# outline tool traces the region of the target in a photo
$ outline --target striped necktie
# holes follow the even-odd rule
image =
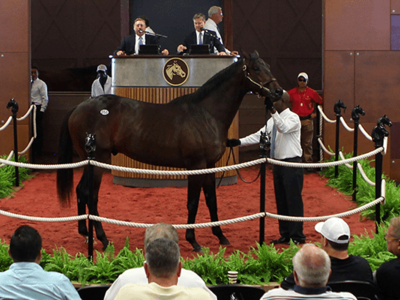
[[[199,45],[202,45],[203,43],[203,35],[201,31],[199,34]]]

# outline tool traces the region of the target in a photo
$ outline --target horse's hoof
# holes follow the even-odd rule
[[[201,254],[203,254],[202,248],[199,246],[200,247],[195,247],[191,250],[194,252]]]
[[[88,236],[84,236],[85,238],[85,243],[88,244],[89,242],[89,237]],[[93,236],[93,242],[95,245],[95,239]]]
[[[220,238],[220,244],[223,245],[231,245],[229,241],[226,237],[222,236],[224,237]]]

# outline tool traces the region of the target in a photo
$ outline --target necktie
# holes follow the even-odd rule
[[[143,37],[139,37],[139,48],[142,44],[143,46]]]
[[[201,32],[199,34],[199,45],[202,45],[203,43],[203,36]]]
[[[270,158],[275,158],[275,146],[277,131],[277,129],[274,123],[272,130],[271,144],[270,153]]]

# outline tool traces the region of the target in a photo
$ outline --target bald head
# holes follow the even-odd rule
[[[331,263],[328,254],[323,250],[317,247],[313,244],[305,244],[295,255],[293,258],[293,266],[296,284],[303,287],[314,288],[325,287],[328,281],[331,270]]]
[[[147,228],[145,233],[144,244],[145,250],[149,243],[157,239],[164,238],[170,239],[176,243],[179,243],[179,237],[178,233],[174,227],[172,225],[164,223],[157,223],[152,226]]]

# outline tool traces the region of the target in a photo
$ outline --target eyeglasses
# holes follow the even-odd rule
[[[396,237],[389,236],[386,234],[385,233],[384,238],[388,243],[388,241],[399,240],[399,238],[394,238]]]
[[[304,79],[299,78],[298,81],[302,82],[306,82],[306,80]]]

